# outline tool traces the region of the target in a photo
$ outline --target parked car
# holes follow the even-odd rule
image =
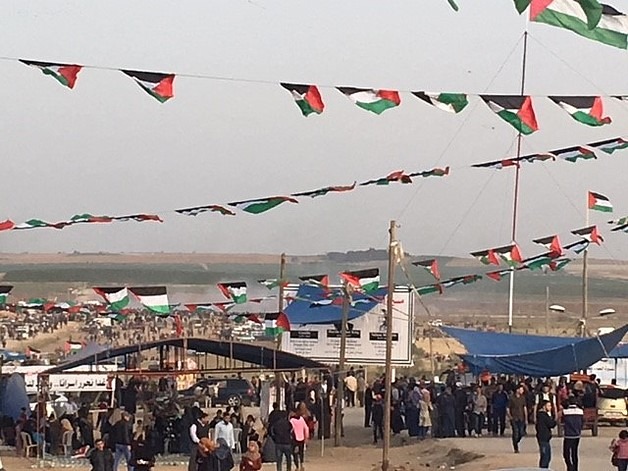
[[[602,387],[597,401],[598,417],[598,422],[605,422],[614,425],[616,424],[628,426],[628,408],[626,400],[626,390],[614,387]]]
[[[212,378],[205,378],[198,381],[189,388],[178,392],[184,398],[193,398],[199,395],[207,395],[211,397],[214,404],[231,406],[233,407],[242,405],[247,406],[258,405],[258,399],[255,389],[248,379],[240,378],[230,378],[226,379]]]

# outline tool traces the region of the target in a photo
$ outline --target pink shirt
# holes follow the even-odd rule
[[[617,453],[617,457],[620,459],[628,459],[628,439],[615,439],[612,444],[611,447],[612,449],[616,449]]]
[[[293,430],[294,436],[296,441],[301,442],[309,439],[309,429],[306,422],[303,417],[294,417],[290,419]]]

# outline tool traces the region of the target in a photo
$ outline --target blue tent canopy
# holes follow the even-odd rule
[[[340,323],[342,318],[342,304],[327,304],[319,305],[318,302],[329,302],[329,291],[326,291],[319,287],[306,285],[300,285],[294,300],[288,305],[284,311],[289,320],[291,325],[322,324],[333,324]],[[381,288],[367,296],[363,294],[357,293],[352,296],[353,303],[349,310],[348,316],[348,320],[356,319],[371,311],[378,305],[378,301],[372,298],[381,298],[386,295],[387,288]]]
[[[610,353],[609,351],[609,358],[617,359],[624,358],[628,358],[628,344],[620,344],[615,347]]]
[[[585,369],[602,358],[608,357],[610,353],[622,339],[628,330],[628,324],[612,332],[594,338],[554,337],[486,332],[477,331],[446,326],[440,327],[446,334],[458,340],[468,352],[460,356],[476,375],[486,370],[492,373],[517,374],[539,377],[562,375]]]

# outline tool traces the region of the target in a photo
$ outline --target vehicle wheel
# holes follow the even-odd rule
[[[240,396],[236,395],[231,395],[227,400],[227,404],[232,407],[236,407],[240,406],[241,402],[241,400]]]
[[[592,436],[596,437],[597,435],[598,437],[598,424],[596,421],[592,426]]]

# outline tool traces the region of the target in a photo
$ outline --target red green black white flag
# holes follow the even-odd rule
[[[539,129],[532,103],[531,97],[527,96],[501,95],[480,95],[491,110],[511,125],[520,132],[525,135],[531,134]]]
[[[321,114],[324,110],[324,104],[318,88],[314,85],[295,84],[287,83],[281,83],[280,85],[291,93],[295,102],[305,117],[309,116],[311,114]]]
[[[572,147],[552,151],[550,152],[557,157],[575,164],[579,160],[586,160],[597,159],[595,152],[585,147],[579,146]]]
[[[587,144],[587,146],[601,151],[607,154],[613,154],[616,150],[620,150],[628,148],[628,141],[621,138],[615,138],[593,143]]]
[[[314,198],[320,196],[324,196],[329,193],[336,192],[346,192],[351,191],[355,189],[357,183],[354,181],[352,185],[346,185],[330,186],[308,191],[296,193],[291,194],[291,196],[298,197],[303,197],[308,196]]]
[[[138,71],[122,70],[124,74],[134,79],[138,85],[150,95],[161,103],[165,102],[174,96],[173,82],[175,78],[174,74],[159,73]]]
[[[129,298],[128,291],[126,287],[96,287],[92,289],[107,302],[108,308],[114,311],[118,311],[124,308],[128,305],[130,300]]]
[[[563,249],[558,235],[554,235],[545,237],[532,240],[535,243],[543,246],[549,250],[549,254],[550,258],[560,258],[563,254]]]
[[[512,269],[503,269],[505,270],[501,270],[484,273],[486,274],[484,275],[496,281],[501,281],[502,278],[512,273]]]
[[[302,276],[298,279],[304,283],[304,284],[308,285],[321,287],[325,289],[328,289],[330,283],[329,279],[329,275],[325,274],[319,275],[312,275]]]
[[[152,286],[150,287],[134,287],[129,289],[147,309],[158,314],[167,315],[170,313],[170,305],[168,301],[167,290],[166,286]]]
[[[495,265],[500,265],[500,261],[495,252],[495,249],[488,249],[486,250],[478,251],[470,253],[473,257],[477,258],[480,262],[486,265],[492,264]]]
[[[581,123],[591,126],[601,126],[612,122],[611,117],[603,117],[603,107],[602,98],[598,96],[550,96],[549,99],[561,107],[565,111],[572,116],[572,118]]]
[[[0,286],[0,305],[2,305],[6,304],[7,299],[10,293],[13,288],[13,286],[9,285],[3,285],[5,286]]]
[[[26,65],[39,69],[46,75],[50,75],[63,85],[71,89],[73,88],[76,82],[78,74],[81,70],[83,66],[66,64],[56,64],[52,63],[26,60],[19,59],[19,61]]]
[[[572,231],[570,232],[574,235],[581,237],[587,241],[595,243],[600,246],[604,239],[599,233],[596,225]]]
[[[298,200],[285,196],[275,196],[270,198],[254,199],[228,203],[229,206],[236,207],[251,214],[259,214],[270,210],[285,202],[296,203],[298,204]]]
[[[506,246],[493,249],[497,255],[508,264],[512,266],[523,262],[523,258],[521,254],[520,249],[516,243]]]
[[[372,112],[378,115],[391,108],[399,106],[401,101],[398,91],[367,89],[348,87],[337,87],[339,91],[349,98],[351,100],[358,106],[364,109]]]
[[[345,281],[347,285],[351,286],[355,289],[366,292],[371,292],[377,290],[379,287],[380,277],[378,268],[369,269],[340,273],[341,279]]]
[[[282,312],[278,312],[276,313],[265,313],[264,319],[265,335],[271,337],[276,337],[283,332],[291,330],[290,322],[287,316]]]
[[[430,259],[428,260],[412,262],[413,265],[421,267],[428,271],[436,280],[440,280],[441,276],[439,271],[438,262],[436,259]]]
[[[588,191],[588,209],[604,212],[613,212],[613,206],[608,197],[596,192]]]
[[[412,92],[413,95],[431,105],[441,110],[456,114],[461,112],[468,104],[468,99],[466,94],[462,93],[429,93],[422,91],[417,92]]]
[[[221,292],[224,296],[230,299],[236,304],[241,304],[247,302],[247,286],[246,282],[225,282],[223,283],[218,283],[217,286]]]

